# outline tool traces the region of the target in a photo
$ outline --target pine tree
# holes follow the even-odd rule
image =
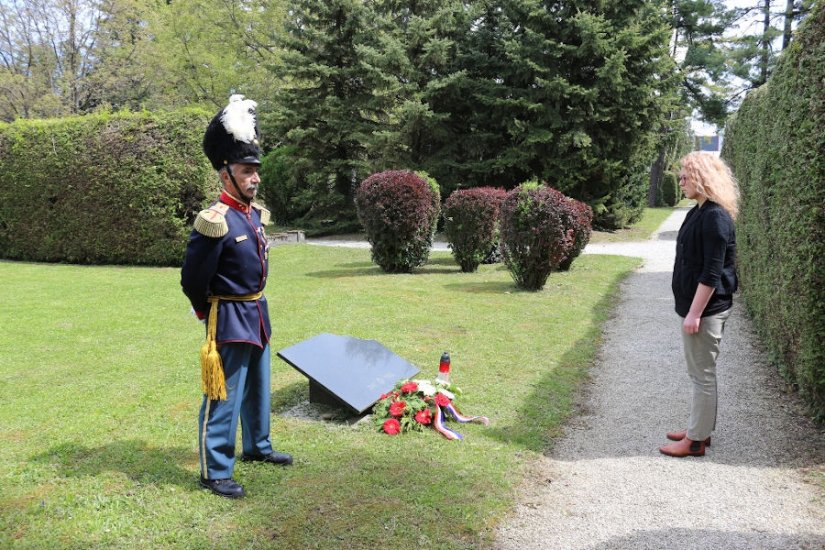
[[[737,11],[727,9],[724,0],[671,0],[672,17],[672,25],[671,56],[678,62],[683,81],[682,94],[688,117],[695,111],[700,119],[713,124],[722,124],[727,116],[731,85],[724,35],[734,23],[737,17]]]
[[[663,2],[644,2],[616,1],[592,12],[572,15],[574,25],[565,27],[568,31],[566,58],[573,59],[566,80],[583,92],[578,104],[578,120],[568,127],[563,145],[576,163],[555,161],[564,157],[565,149],[546,168],[546,173],[565,175],[557,187],[573,196],[587,202],[594,208],[595,224],[605,228],[619,228],[638,219],[645,205],[648,184],[646,169],[652,159],[663,119],[673,106],[673,62],[667,54],[669,30],[663,17]]]
[[[674,79],[678,79],[676,100],[672,103],[662,126],[658,141],[657,156],[650,169],[647,203],[651,207],[657,204],[662,177],[672,157],[682,150],[679,144],[685,142],[686,118],[696,117],[711,123],[721,124],[727,115],[729,90],[727,67],[727,58],[723,49],[723,36],[735,18],[735,12],[727,9],[723,0],[668,0],[671,22],[670,56],[675,66]]]
[[[456,55],[450,75],[431,95],[433,110],[443,116],[444,122],[440,136],[435,140],[436,154],[428,163],[428,171],[433,174],[447,191],[460,187],[494,186],[512,188],[534,175],[530,170],[516,166],[510,155],[513,136],[507,129],[518,123],[520,95],[525,86],[512,81],[508,65],[512,62],[506,48],[517,25],[511,18],[508,2],[482,1],[468,2],[464,17],[464,33],[457,38]]]
[[[513,0],[487,4],[476,20],[459,64],[468,78],[456,81],[459,97],[466,98],[469,128],[465,131],[473,147],[463,159],[467,182],[511,187],[531,177],[542,178],[569,195],[589,203],[596,213],[595,224],[607,228],[619,228],[641,215],[647,187],[644,175],[653,153],[652,144],[670,97],[672,65],[667,54],[668,34],[660,1],[543,2],[538,0]]]
[[[469,18],[465,3],[457,0],[376,0],[373,4],[376,15],[376,38],[373,44],[363,48],[368,63],[381,87],[376,90],[376,112],[383,110],[384,115],[370,145],[370,152],[376,171],[391,168],[406,168],[429,171],[443,153],[442,146],[449,142],[445,131],[450,117],[449,106],[444,105],[439,92],[454,76],[457,43],[469,28]]]
[[[353,197],[354,187],[368,175],[367,146],[383,113],[377,109],[372,93],[382,85],[373,81],[376,72],[363,69],[363,47],[371,42],[370,24],[373,18],[370,7],[360,0],[297,0],[287,15],[285,32],[280,36],[280,44],[283,49],[283,64],[277,74],[283,83],[283,89],[276,95],[279,112],[266,122],[272,134],[279,136],[281,145],[293,146],[294,156],[289,160],[293,177],[301,179],[296,186],[304,189],[304,225],[320,224],[329,229],[357,227]]]
[[[812,0],[784,0],[753,0],[753,4],[747,7],[736,9],[739,21],[755,20],[753,24],[744,27],[753,31],[733,38],[728,46],[730,61],[730,72],[739,79],[739,89],[732,94],[731,104],[736,107],[747,91],[766,83],[778,59],[779,53],[791,43],[794,25],[804,18],[810,11],[813,4]]]

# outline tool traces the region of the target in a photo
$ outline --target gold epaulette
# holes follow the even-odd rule
[[[262,225],[268,225],[271,221],[271,212],[258,203],[252,202],[251,206],[259,211]]]
[[[225,217],[226,213],[230,207],[228,205],[218,202],[207,209],[200,211],[194,222],[194,229],[200,233],[208,237],[217,238],[222,237],[228,233],[229,229]]]

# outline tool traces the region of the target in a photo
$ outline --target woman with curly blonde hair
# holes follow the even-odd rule
[[[739,189],[729,167],[719,158],[707,153],[693,152],[682,158],[679,184],[686,198],[698,201],[695,207],[689,211],[678,233],[672,284],[676,312],[681,317],[683,347],[692,389],[691,411],[687,429],[667,433],[666,437],[676,442],[659,448],[663,454],[679,457],[704,455],[716,423],[717,403],[716,361],[726,320],[730,316],[734,293],[738,287],[735,265],[736,243],[734,221],[738,211]]]

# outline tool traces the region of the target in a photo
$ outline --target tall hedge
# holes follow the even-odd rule
[[[739,270],[742,292],[759,333],[771,355],[791,382],[797,385],[818,416],[825,419],[825,3],[820,3],[797,33],[795,42],[784,53],[769,83],[747,97],[738,113],[728,124],[722,155],[730,164],[741,185],[742,203],[737,229]]]
[[[201,150],[201,140],[210,115],[201,110],[183,110],[166,113],[122,113],[44,120],[22,120],[0,127],[0,257],[15,260],[104,264],[179,265],[182,259],[192,220],[207,198],[216,195],[218,181]]]

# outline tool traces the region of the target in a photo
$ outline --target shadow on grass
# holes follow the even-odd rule
[[[594,307],[593,323],[587,330],[585,336],[570,346],[565,354],[559,359],[557,367],[547,371],[545,375],[535,383],[533,391],[517,411],[516,417],[517,421],[512,425],[491,427],[487,433],[493,438],[506,443],[512,443],[541,454],[550,451],[556,438],[561,435],[565,421],[575,412],[575,404],[580,395],[579,387],[587,377],[589,369],[595,361],[602,338],[602,326],[618,301],[618,286],[632,272],[628,272],[615,278],[608,293]]]
[[[444,285],[447,289],[470,293],[483,294],[512,294],[522,292],[530,292],[518,289],[512,281],[488,281],[486,282],[452,283]]]
[[[363,269],[367,269],[376,268],[375,264],[369,261],[361,261],[357,262],[341,263],[336,266],[342,268]]]
[[[192,472],[181,465],[187,461],[197,465],[197,454],[185,447],[152,447],[140,440],[119,440],[97,447],[88,447],[72,442],[60,444],[42,453],[35,455],[30,459],[32,463],[55,467],[61,476],[66,478],[93,477],[103,472],[119,472],[140,483],[153,483],[174,484],[194,491],[195,485],[192,481]]]
[[[425,265],[444,266],[453,268],[461,270],[460,268],[452,256],[441,256],[437,257],[430,257]]]
[[[355,277],[381,275],[383,273],[379,267],[372,264],[357,262],[359,263],[341,264],[335,265],[336,269],[331,269],[313,272],[308,272],[304,275],[310,277],[326,279],[333,279]]]
[[[308,380],[302,380],[280,388],[271,393],[271,409],[273,413],[280,414],[304,401],[308,400],[309,396],[309,384]]]
[[[340,264],[336,264],[334,269],[306,273],[309,277],[334,279],[339,278],[355,277],[369,275],[400,275],[435,274],[441,275],[460,274],[460,267],[449,258],[438,258],[429,261],[422,267],[414,268],[411,273],[386,273],[378,266],[370,262],[353,262]],[[454,269],[444,269],[449,267]]]

